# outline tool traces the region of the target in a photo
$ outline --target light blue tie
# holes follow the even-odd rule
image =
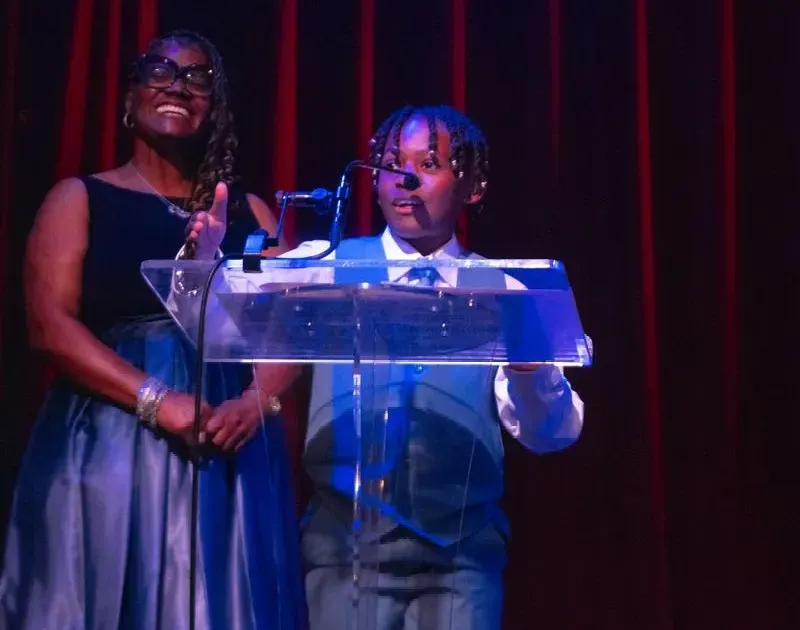
[[[413,283],[417,286],[422,286],[433,287],[440,276],[437,270],[432,267],[415,267],[408,272],[407,276],[409,283]]]

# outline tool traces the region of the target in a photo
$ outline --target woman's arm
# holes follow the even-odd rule
[[[81,282],[84,258],[88,244],[88,197],[83,183],[77,179],[68,179],[60,182],[50,190],[38,212],[27,245],[24,266],[24,287],[27,318],[32,346],[53,361],[58,369],[95,394],[127,407],[135,407],[138,392],[146,377],[100,341],[77,319],[81,295]]]
[[[68,179],[57,184],[47,195],[38,213],[28,240],[24,265],[24,285],[26,309],[31,345],[51,360],[59,370],[98,397],[102,397],[124,407],[135,408],[139,392],[148,376],[122,358],[98,339],[78,319],[84,258],[88,244],[88,200],[85,186],[78,179]],[[194,411],[193,398],[183,393],[168,392],[157,407],[155,420],[162,428],[191,442]]]

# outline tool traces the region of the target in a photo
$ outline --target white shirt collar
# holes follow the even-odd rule
[[[415,248],[406,241],[395,235],[387,227],[381,235],[381,241],[387,260],[417,260],[421,259],[436,260],[459,258],[464,252],[454,233],[443,246],[431,254],[423,257]],[[458,269],[454,267],[439,268],[440,274],[445,283],[453,287],[457,286],[457,279]],[[393,282],[405,275],[410,268],[391,267],[388,271],[389,281]]]

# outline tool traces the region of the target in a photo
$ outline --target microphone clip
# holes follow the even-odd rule
[[[280,240],[276,237],[270,237],[269,232],[263,228],[259,228],[247,236],[242,256],[243,264],[243,271],[246,273],[259,273],[261,270],[261,261],[263,257],[263,251],[272,247],[278,246]]]

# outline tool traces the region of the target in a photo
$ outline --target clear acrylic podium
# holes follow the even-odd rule
[[[368,630],[377,627],[376,589],[383,588],[381,567],[398,559],[387,551],[386,541],[411,528],[445,554],[456,552],[473,516],[499,480],[490,455],[497,434],[466,400],[481,400],[493,406],[496,367],[512,363],[539,363],[570,367],[590,366],[591,353],[563,265],[553,260],[502,260],[464,259],[404,261],[368,260],[323,261],[288,259],[262,260],[261,273],[244,273],[240,261],[227,261],[212,280],[206,315],[204,361],[214,362],[273,363],[313,363],[316,399],[312,394],[304,463],[327,514],[345,526],[334,548],[322,551],[325,563],[336,562],[346,568],[349,586],[329,615],[348,615],[347,627]],[[143,277],[190,340],[196,345],[202,288],[214,263],[191,261],[147,261],[142,266]],[[435,268],[440,279],[434,287],[409,284],[405,279],[411,267]]]

